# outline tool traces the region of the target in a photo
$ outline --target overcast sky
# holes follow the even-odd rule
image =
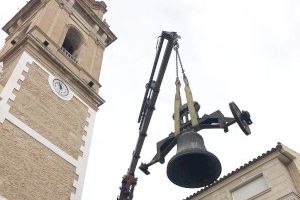
[[[145,84],[149,78],[155,54],[156,41],[162,30],[178,32],[182,38],[179,42],[181,55],[195,100],[201,104],[199,115],[209,114],[219,109],[228,117],[232,116],[228,103],[234,101],[243,110],[248,110],[251,114],[253,123],[251,127],[252,135],[246,137],[235,123],[226,134],[221,130],[206,130],[199,132],[204,138],[206,147],[220,159],[223,169],[221,177],[270,149],[279,141],[300,153],[299,136],[299,128],[300,99],[299,94],[300,78],[300,0],[294,0],[200,0],[154,0],[150,1],[140,0],[107,0],[108,11],[105,17],[118,39],[105,52],[100,79],[101,86],[100,95],[107,101],[98,111],[83,196],[83,200],[104,200],[117,199],[122,176],[126,174],[138,136],[138,128],[137,119],[145,89]],[[175,69],[174,54],[172,54],[162,85],[140,160],[147,163],[156,153],[156,142],[167,136],[173,129],[172,117],[175,88]],[[166,176],[166,166],[168,161],[176,152],[175,148],[167,157],[165,165],[157,164],[150,168],[151,175],[147,176],[138,170],[135,175],[139,178],[134,195],[137,200],[168,199],[180,200],[199,190],[181,188],[171,183]],[[25,0],[9,0],[0,6],[0,22],[1,28],[24,4]],[[1,31],[0,41],[2,45],[6,35]]]

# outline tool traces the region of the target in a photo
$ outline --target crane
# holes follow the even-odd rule
[[[150,174],[148,167],[158,162],[163,163],[165,157],[177,143],[178,135],[183,132],[187,132],[191,130],[195,132],[205,129],[214,129],[218,128],[228,132],[228,127],[236,122],[247,136],[251,134],[249,126],[252,123],[249,112],[240,110],[234,102],[230,102],[229,106],[234,117],[226,117],[218,110],[208,115],[206,114],[199,118],[198,112],[201,106],[195,101],[193,101],[191,93],[186,76],[185,76],[178,50],[178,39],[181,37],[175,32],[162,31],[158,41],[156,53],[149,81],[146,85],[146,89],[143,100],[138,119],[139,127],[139,134],[138,138],[127,173],[123,176],[120,190],[120,194],[117,198],[117,200],[132,200],[134,189],[137,183],[137,179],[135,176],[135,172],[142,148],[145,140],[152,115],[155,109],[156,102],[160,89],[160,88],[173,48],[176,52],[176,59],[177,79],[178,77],[178,59],[183,72],[186,88],[185,87],[188,102],[181,106],[181,99],[179,106],[175,110],[173,118],[176,123],[175,115],[177,112],[177,131],[175,127],[175,133],[171,132],[167,137],[157,143],[157,153],[148,164],[142,163],[139,168],[142,171],[147,175]],[[167,43],[156,78],[154,78],[159,60],[165,40]],[[217,171],[215,176],[213,176],[210,182],[215,180],[219,175],[221,168],[218,173]],[[191,183],[180,185],[184,187],[188,186]],[[177,87],[180,82],[176,81]],[[198,179],[196,184],[198,187]],[[204,181],[204,185],[208,183]],[[173,182],[172,179],[168,178]]]
[[[148,128],[155,106],[156,101],[159,93],[160,88],[170,56],[171,56],[172,50],[177,41],[181,37],[175,32],[171,32],[163,31],[158,40],[157,49],[154,62],[149,81],[146,85],[146,89],[143,101],[139,115],[138,119],[139,127],[139,134],[138,138],[127,173],[123,176],[122,180],[122,184],[120,188],[120,194],[117,200],[132,200],[133,196],[134,188],[137,182],[137,178],[135,176],[135,172],[136,168],[140,155],[147,133]],[[154,77],[157,67],[159,59],[163,46],[164,42],[167,42],[164,54],[161,60],[161,64],[156,78]]]

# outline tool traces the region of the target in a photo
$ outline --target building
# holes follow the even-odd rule
[[[5,44],[0,53],[1,68],[0,73],[0,199],[11,200],[80,200],[85,174],[95,115],[98,107],[105,102],[98,94],[101,84],[98,82],[104,50],[116,39],[102,15],[106,12],[106,3],[93,0],[31,0],[2,28],[8,35]]]
[[[300,155],[282,144],[278,143],[278,145],[274,148],[237,169],[210,185],[206,187],[187,198],[185,200],[300,200]]]

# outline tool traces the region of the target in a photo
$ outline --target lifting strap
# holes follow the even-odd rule
[[[189,83],[186,75],[185,74],[183,67],[178,50],[179,46],[177,42],[174,48],[176,52],[176,82],[175,80],[176,90],[174,106],[174,123],[175,137],[176,137],[180,134],[180,130],[181,120],[180,111],[182,104],[180,93],[180,88],[181,86],[178,74],[178,61],[179,61],[181,68],[183,76],[183,80],[185,85],[184,91],[185,90],[186,97],[187,103],[192,125],[194,128],[198,126],[198,118],[194,104],[193,98]]]
[[[198,127],[198,122],[196,110],[194,104],[192,93],[190,88],[188,80],[185,74],[183,74],[183,78],[185,85],[185,91],[187,102],[189,112],[191,119],[192,127],[194,127],[194,129],[197,125]]]
[[[180,113],[180,109],[182,105],[180,93],[180,86],[181,86],[179,78],[177,76],[175,84],[176,86],[175,102],[174,105],[174,123],[175,137],[177,137],[180,133],[180,122],[181,118]]]

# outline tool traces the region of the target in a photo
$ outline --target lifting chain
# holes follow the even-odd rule
[[[182,105],[181,97],[180,93],[180,89],[181,85],[178,73],[178,52],[179,44],[176,42],[174,46],[174,49],[176,53],[176,82],[175,80],[176,90],[174,106],[174,127],[175,137],[177,137],[180,133],[180,126],[181,122],[180,109]]]
[[[178,72],[179,70],[179,66],[177,65],[180,65],[184,83],[185,85],[185,89],[184,87],[188,108],[188,109],[190,116],[193,129],[194,128],[198,126],[198,122],[196,110],[194,104],[192,93],[190,87],[187,76],[186,76],[179,53],[178,48],[179,50],[179,44],[176,42],[174,46],[174,49],[176,53],[176,79],[175,83],[176,87],[175,101],[174,106],[174,126],[175,136],[177,137],[180,133],[180,126],[181,122],[180,109],[182,105],[182,103],[180,93],[180,89],[181,85]]]

